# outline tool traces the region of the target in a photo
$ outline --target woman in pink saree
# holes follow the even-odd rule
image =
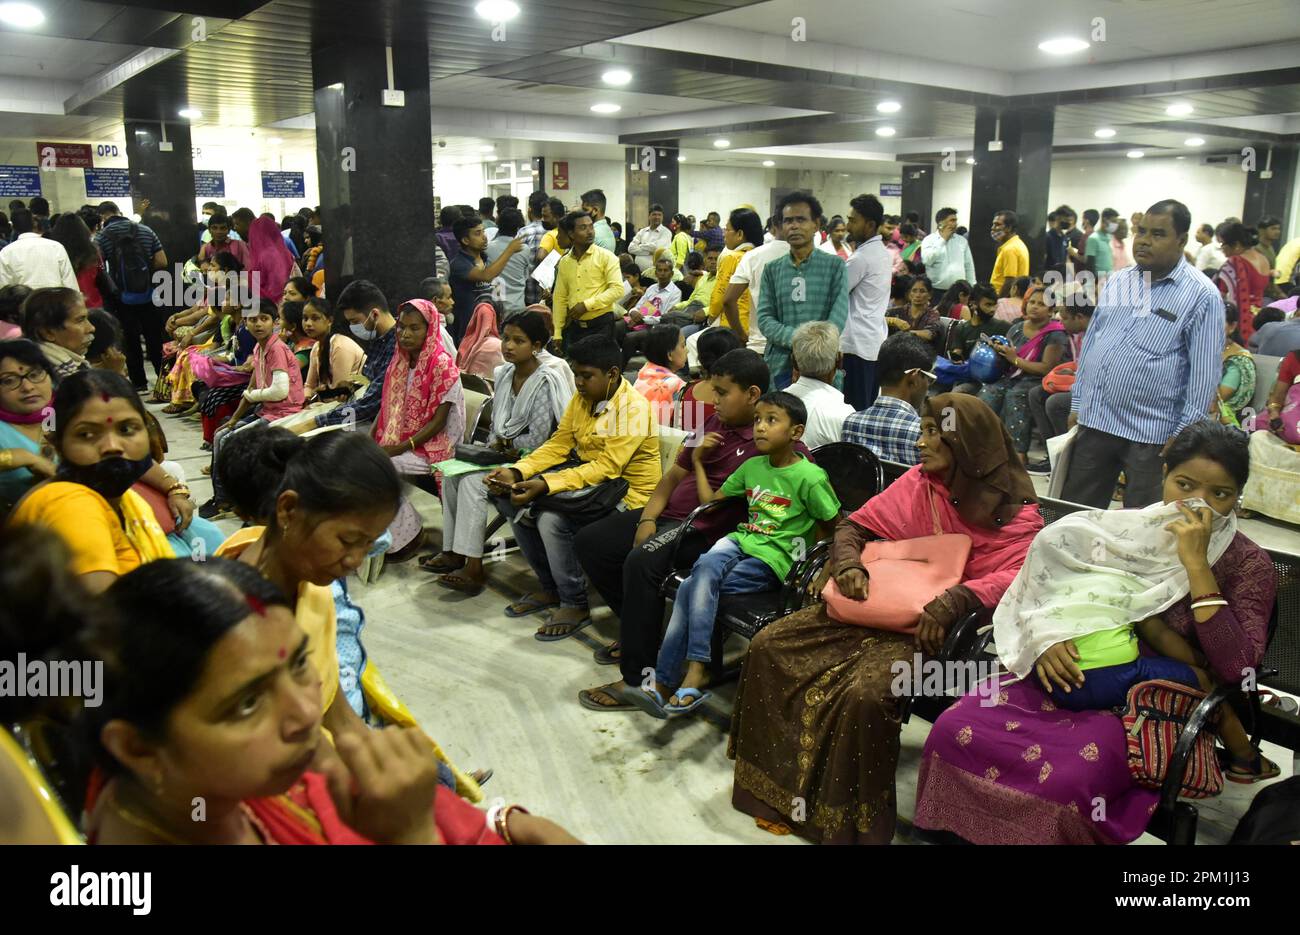
[[[262,216],[253,221],[249,229],[249,241],[250,261],[247,267],[252,285],[261,297],[278,304],[282,301],[285,284],[293,277],[299,275],[293,256],[284,241],[278,224],[268,216]]]
[[[1237,306],[1240,316],[1240,327],[1243,342],[1248,342],[1254,330],[1253,317],[1263,305],[1263,295],[1270,282],[1270,264],[1264,254],[1257,249],[1258,235],[1255,229],[1239,223],[1222,224],[1215,234],[1222,244],[1226,261],[1217,274],[1215,281],[1226,300]]]

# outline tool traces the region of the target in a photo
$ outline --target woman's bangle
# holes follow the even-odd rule
[[[516,811],[523,814],[530,814],[528,810],[516,804],[512,804],[503,808],[498,812],[496,821],[498,834],[509,846],[515,843],[510,835],[508,825],[508,820],[511,813]]]
[[[190,488],[182,482],[178,481],[166,490],[165,496],[170,497],[178,493],[188,498],[192,496]]]
[[[647,518],[643,518],[638,521],[638,526],[643,523],[657,523],[657,519]]]
[[[1219,592],[1210,592],[1191,598],[1194,603],[1216,598],[1223,598],[1223,595]]]
[[[416,449],[413,435],[408,440],[410,447],[410,449],[413,453]]]
[[[1191,605],[1191,609],[1194,610],[1209,607],[1224,606],[1228,606],[1228,601],[1222,598],[1212,599],[1194,602]]]
[[[13,451],[8,449],[0,449],[0,469],[6,470],[12,467],[13,459]]]

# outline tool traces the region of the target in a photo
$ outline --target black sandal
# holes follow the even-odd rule
[[[601,665],[618,665],[621,661],[621,647],[620,642],[616,640],[608,645],[601,647],[594,651],[593,656],[595,661]]]

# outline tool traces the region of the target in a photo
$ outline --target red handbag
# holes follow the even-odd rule
[[[1043,377],[1041,383],[1044,390],[1054,394],[1071,390],[1076,378],[1077,363],[1073,361],[1067,361],[1056,366]]]
[[[1147,788],[1158,789],[1162,787],[1170,769],[1175,746],[1192,713],[1205,696],[1204,692],[1176,682],[1165,680],[1150,680],[1135,684],[1129,689],[1126,706],[1121,716],[1126,734],[1129,770],[1136,783]],[[1222,792],[1224,779],[1215,751],[1213,733],[1204,730],[1197,738],[1180,782],[1180,797],[1206,798]]]

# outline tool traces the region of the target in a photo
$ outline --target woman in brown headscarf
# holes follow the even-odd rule
[[[915,635],[848,625],[830,619],[822,602],[770,624],[751,644],[738,689],[729,753],[736,761],[732,805],[769,825],[782,825],[820,843],[890,843],[895,830],[894,776],[899,747],[901,699],[891,692],[894,662],[910,661],[915,650],[936,654],[952,624],[972,610],[995,607],[1020,568],[1032,538],[1043,525],[1031,483],[998,416],[976,397],[947,393],[927,399],[918,446],[922,461],[836,527],[829,568],[844,596],[865,601],[870,585],[860,557],[864,544],[871,539],[903,540],[939,534],[964,533],[973,543],[961,583],[935,596],[922,610]]]

